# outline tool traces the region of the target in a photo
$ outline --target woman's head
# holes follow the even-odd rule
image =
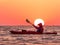
[[[42,23],[39,23],[38,26],[41,27],[42,27]]]

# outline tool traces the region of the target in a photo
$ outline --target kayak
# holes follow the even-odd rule
[[[49,32],[43,33],[32,31],[13,31],[13,30],[9,32],[12,34],[57,34],[57,32]]]

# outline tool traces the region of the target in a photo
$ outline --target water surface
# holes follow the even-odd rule
[[[43,32],[48,32],[57,31],[59,33],[57,35],[49,34],[40,34],[42,35],[38,34],[15,34],[15,35],[10,33],[9,31],[12,30],[20,30],[24,29],[28,31],[28,30],[35,31],[36,31],[36,29],[30,26],[0,26],[0,45],[60,45],[60,26],[47,26],[45,27],[45,31]]]

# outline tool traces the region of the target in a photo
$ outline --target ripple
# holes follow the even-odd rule
[[[41,35],[37,35],[36,33],[34,36],[33,34],[23,34],[23,35],[22,34],[16,34],[15,35],[10,33],[9,31],[11,30],[17,30],[17,29],[20,30],[21,29],[21,27],[12,26],[10,27],[9,26],[7,27],[7,26],[5,27],[2,26],[2,27],[0,27],[0,29],[1,31],[0,31],[0,45],[7,45],[8,44],[8,45],[60,45],[60,27],[59,27],[59,30],[58,27],[56,27],[54,28],[58,33],[57,35],[47,35],[47,34],[41,34]],[[48,26],[46,27],[47,31],[52,31],[53,30],[53,26],[48,27]],[[27,29],[26,27],[24,27],[25,29]],[[22,27],[23,28],[23,27]],[[28,29],[29,29],[29,28]]]

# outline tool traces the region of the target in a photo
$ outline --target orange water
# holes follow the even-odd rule
[[[50,35],[46,34],[40,34],[42,35],[38,34],[34,34],[36,35],[32,34],[24,34],[20,35],[22,34],[17,34],[15,35],[10,33],[9,31],[12,30],[19,30],[23,29],[35,31],[37,30],[32,27],[28,26],[0,26],[0,45],[60,45],[60,26],[49,26],[45,27],[45,31],[43,32],[48,32],[57,31],[58,34],[57,35],[49,34]]]

